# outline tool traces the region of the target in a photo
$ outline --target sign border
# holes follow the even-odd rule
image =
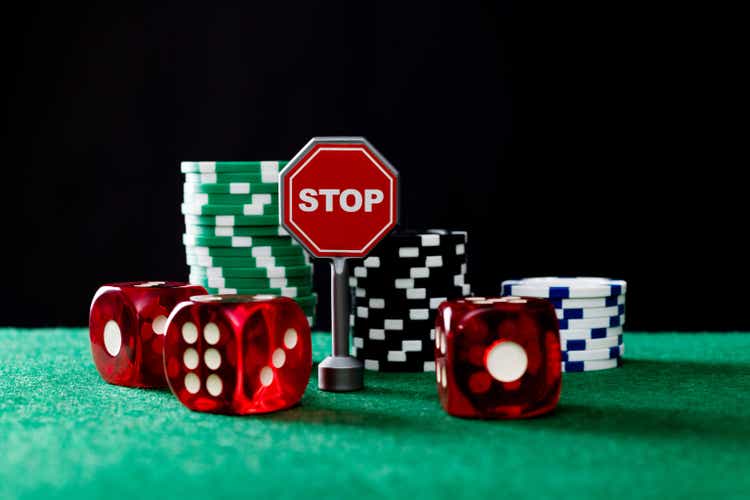
[[[317,258],[358,258],[359,255],[325,255],[318,257],[308,243],[312,244],[315,251],[324,253],[333,252],[340,254],[350,253],[359,254],[366,248],[384,237],[383,233],[391,230],[399,224],[400,214],[400,181],[400,177],[398,172],[388,160],[364,137],[356,136],[324,136],[312,138],[292,159],[279,173],[279,191],[280,223],[290,234],[294,239]],[[289,215],[290,225],[294,224],[294,228],[306,237],[309,241],[302,240],[286,223],[285,218],[286,201],[284,194],[286,179],[292,169],[296,168],[305,156],[318,145],[341,144],[360,145],[364,154],[368,156],[374,155],[376,159],[370,158],[378,168],[385,167],[394,178],[389,181],[393,194],[390,209],[390,219],[388,225],[389,229],[382,229],[358,250],[320,249],[306,233],[295,224]]]

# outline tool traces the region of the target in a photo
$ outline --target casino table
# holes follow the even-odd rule
[[[21,330],[0,328],[0,498],[300,498],[403,498],[747,498],[750,493],[750,333],[626,333],[626,360],[622,368],[598,372],[564,374],[561,402],[553,414],[532,420],[482,421],[455,418],[443,413],[437,399],[433,374],[366,373],[366,390],[348,394],[318,392],[314,376],[299,407],[265,416],[237,417],[196,413],[185,409],[168,391],[132,389],[108,385],[100,379],[90,357],[86,328]],[[313,335],[315,361],[327,354],[329,336],[320,332]]]

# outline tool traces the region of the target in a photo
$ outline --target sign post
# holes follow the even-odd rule
[[[398,221],[398,173],[378,151],[363,137],[319,137],[311,139],[280,173],[279,196],[282,226],[316,258],[331,258],[331,296],[332,354],[319,364],[319,386],[321,390],[342,392],[361,389],[363,385],[363,363],[349,355],[349,299],[347,258],[364,258],[376,244],[394,228]]]

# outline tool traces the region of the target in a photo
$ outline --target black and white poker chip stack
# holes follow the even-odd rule
[[[465,281],[467,266],[466,250],[467,233],[463,231],[428,230],[423,232],[401,231],[391,233],[364,259],[354,261],[351,271],[350,284],[352,293],[351,320],[354,354],[368,370],[413,372],[434,371],[434,325],[437,308],[442,301],[470,295],[472,289]]]

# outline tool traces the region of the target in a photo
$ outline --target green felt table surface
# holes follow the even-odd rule
[[[130,389],[108,385],[100,379],[91,360],[86,329],[25,330],[0,329],[0,498],[351,498],[702,498],[747,498],[750,493],[750,334],[626,334],[626,363],[619,369],[600,372],[564,374],[560,407],[550,416],[522,421],[482,421],[458,419],[445,414],[438,403],[433,374],[366,374],[366,390],[348,394],[320,393],[314,376],[299,408],[264,416],[232,417],[187,411],[168,391]],[[328,350],[328,336],[315,334],[315,360],[321,360]]]

